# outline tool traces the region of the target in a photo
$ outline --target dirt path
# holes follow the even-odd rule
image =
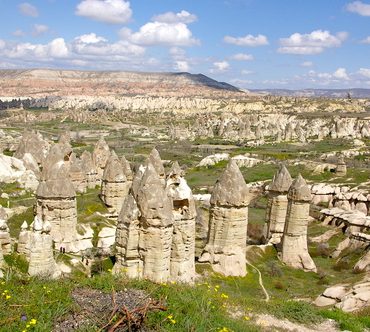
[[[263,284],[262,277],[260,270],[256,267],[247,261],[246,263],[258,272],[259,276],[259,283],[265,295],[265,300],[267,303],[270,299],[270,297],[268,293]]]

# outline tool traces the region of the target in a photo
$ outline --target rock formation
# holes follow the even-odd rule
[[[162,181],[163,185],[165,185],[165,170],[160,156],[159,153],[156,148],[153,148],[147,160],[147,163],[151,163],[154,167],[155,170],[159,176]]]
[[[167,178],[167,189],[169,196],[172,200],[172,209],[174,217],[173,232],[171,255],[171,265],[170,269],[171,273],[171,279],[182,282],[193,282],[195,275],[195,222],[196,212],[194,199],[191,190],[183,176],[183,172],[176,161],[170,171]]]
[[[336,174],[339,176],[346,176],[347,172],[347,169],[346,164],[342,155],[338,159],[338,161],[336,169]]]
[[[142,179],[137,195],[137,202],[141,214],[140,219],[141,232],[140,233],[139,247],[140,255],[143,261],[143,277],[156,282],[166,282],[170,277],[170,267],[171,251],[173,228],[173,218],[171,201],[166,192],[163,185],[163,181],[153,165],[149,162]]]
[[[121,162],[113,150],[106,164],[103,175],[102,179],[101,192],[101,198],[108,208],[113,214],[117,216],[121,210],[122,205],[127,195],[131,185],[132,184],[128,182],[123,170]]]
[[[3,276],[3,272],[1,270],[3,267],[4,269],[5,263],[3,255],[2,247],[0,245],[0,278],[4,277]]]
[[[7,255],[11,253],[11,240],[9,232],[9,228],[7,224],[7,215],[5,209],[0,206],[0,246],[2,247],[2,251],[4,255]]]
[[[29,260],[30,248],[30,243],[32,231],[28,229],[28,225],[26,221],[25,220],[21,226],[21,229],[18,240],[17,249],[17,253],[25,255]]]
[[[281,258],[283,262],[292,267],[305,270],[303,271],[312,271],[316,272],[316,266],[308,252],[307,239],[307,232],[311,194],[310,189],[301,175],[299,175],[293,182],[288,191],[288,206],[284,232],[282,240],[282,249]]]
[[[118,218],[118,223],[116,233],[116,262],[113,269],[113,273],[117,274],[124,273],[130,278],[140,278],[143,274],[143,262],[140,255],[139,249],[140,227],[139,221],[140,213],[135,199],[130,191],[124,202]]]
[[[25,131],[14,155],[15,158],[22,159],[26,153],[30,153],[37,162],[38,164],[42,163],[48,152],[50,146],[48,142],[45,141],[40,133]]]
[[[98,177],[98,173],[93,161],[91,153],[89,151],[85,150],[81,155],[80,160],[81,158],[81,167],[85,174],[87,187],[90,189],[94,189],[97,184],[101,185],[99,184],[97,179]]]
[[[97,181],[100,186],[100,181],[102,178],[106,164],[111,154],[110,151],[109,147],[104,138],[105,137],[101,137],[100,139],[95,145],[92,155],[93,161],[96,168],[97,174]]]
[[[279,169],[276,173],[268,189],[268,200],[266,214],[266,229],[265,233],[266,241],[275,244],[280,243],[281,239],[283,235],[286,217],[287,208],[288,204],[287,194],[290,187],[292,183],[292,179],[287,168],[282,164]]]
[[[50,223],[48,221],[44,222],[38,217],[36,216],[33,222],[32,228],[33,228],[30,241],[30,252],[29,267],[28,272],[30,276],[48,277],[55,278],[59,276],[60,272],[57,267],[53,254],[53,245],[52,236],[50,235],[51,227]]]
[[[211,206],[210,215],[210,223],[209,227],[208,242],[200,259],[199,262],[209,262],[214,270],[227,276],[242,276],[246,275],[246,261],[245,257],[246,247],[248,218],[249,190],[238,167],[234,161],[230,160],[224,172],[218,180],[213,190],[210,202]]]
[[[76,157],[74,153],[72,153],[70,163],[69,171],[69,175],[71,182],[72,182],[76,192],[81,193],[85,193],[87,188],[87,176],[84,171],[82,161]]]
[[[56,244],[56,248],[63,247],[68,252],[77,252],[78,250],[75,246],[75,241],[77,237],[77,233],[76,229],[77,221],[76,193],[73,185],[69,178],[65,168],[64,163],[61,159],[53,164],[54,160],[58,160],[58,152],[46,160],[42,173],[41,180],[36,192],[36,212],[39,218],[44,222],[48,221],[51,225],[51,235]]]

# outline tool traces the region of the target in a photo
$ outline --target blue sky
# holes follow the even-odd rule
[[[40,0],[30,1],[0,0],[1,25],[0,34],[0,68],[32,68],[37,67],[100,70],[160,71],[202,73],[218,80],[225,81],[243,88],[340,88],[357,87],[370,88],[370,1],[322,0],[196,0],[192,1],[176,0]]]

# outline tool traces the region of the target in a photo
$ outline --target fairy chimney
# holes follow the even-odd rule
[[[153,148],[147,160],[147,163],[151,163],[162,181],[164,187],[165,183],[165,170],[160,156],[159,153],[156,148]]]
[[[7,255],[11,253],[11,239],[9,231],[9,228],[7,224],[7,214],[4,208],[0,206],[0,246],[2,247],[2,251],[4,255]]]
[[[68,252],[77,252],[75,245],[77,234],[76,228],[77,222],[76,192],[72,183],[68,176],[64,163],[61,159],[53,164],[51,160],[56,156],[52,156],[50,161],[47,157],[41,176],[41,180],[36,192],[36,212],[38,217],[44,222],[48,221],[51,225],[51,235],[56,244],[56,248],[63,247]]]
[[[339,176],[346,176],[347,172],[347,167],[343,156],[340,156],[338,159],[338,161],[336,169],[336,175]]]
[[[170,269],[172,281],[191,282],[195,279],[195,225],[196,211],[194,199],[192,195],[192,192],[183,176],[183,172],[176,160],[169,172],[167,179],[167,192],[172,201],[172,210],[174,218]]]
[[[118,218],[118,222],[116,232],[116,262],[113,269],[113,274],[119,274],[124,273],[130,278],[141,278],[143,270],[143,262],[139,251],[140,223],[139,219],[140,213],[137,203],[131,191],[124,202]]]
[[[80,160],[81,158],[81,167],[85,174],[87,186],[90,189],[94,189],[96,185],[100,185],[100,183],[101,182],[97,183],[98,173],[94,164],[91,153],[89,151],[85,150],[81,155]]]
[[[87,177],[83,168],[83,165],[81,160],[76,157],[74,153],[72,153],[71,158],[69,170],[69,176],[72,183],[76,192],[81,193],[85,193],[87,188]]]
[[[17,248],[17,252],[24,255],[28,258],[29,258],[30,250],[30,243],[32,231],[28,229],[28,224],[25,220],[21,226],[21,229],[18,240]]]
[[[276,173],[268,189],[268,200],[266,212],[265,225],[265,232],[266,242],[274,244],[280,243],[281,239],[283,235],[286,217],[288,203],[287,194],[290,187],[292,183],[292,179],[287,168],[282,164],[279,169]]]
[[[28,274],[31,276],[46,277],[55,278],[59,276],[60,272],[54,259],[53,252],[53,242],[52,237],[50,234],[51,226],[48,221],[43,222],[38,216],[36,216],[32,225],[32,233],[30,237],[30,246],[29,263]]]
[[[226,168],[214,187],[210,201],[211,206],[210,211],[210,220],[208,238],[207,244],[198,262],[210,262],[213,270],[226,276],[246,276],[246,261],[245,257],[246,249],[248,218],[248,207],[250,199],[249,190],[239,169],[235,161],[231,159]]]
[[[110,212],[117,216],[121,210],[122,204],[128,193],[131,184],[127,180],[126,176],[124,175],[122,166],[120,160],[113,150],[111,155],[106,164],[106,166],[103,174],[101,190],[101,198],[104,203],[108,208]]]
[[[173,228],[173,219],[171,201],[167,194],[163,185],[163,181],[152,164],[149,161],[137,192],[137,202],[141,214],[140,219],[140,232],[139,249],[143,262],[143,277],[154,282],[166,282],[170,277],[170,269],[171,251]]]
[[[130,164],[124,156],[122,156],[121,161],[122,168],[128,182],[129,181],[133,182],[133,173]]]
[[[100,139],[95,145],[92,155],[93,161],[95,165],[98,174],[97,179],[99,185],[100,185],[100,181],[102,178],[106,164],[110,156],[111,155],[110,150],[108,145],[104,139],[104,137],[101,137]]]
[[[47,154],[50,147],[49,143],[43,139],[42,135],[38,133],[27,131],[26,130],[23,134],[16,151],[14,154],[14,158],[22,159],[26,153],[30,153],[37,162],[38,164],[42,164],[43,161]]]
[[[314,263],[308,252],[307,237],[307,233],[311,193],[310,189],[301,175],[299,175],[293,182],[288,192],[288,204],[286,220],[282,241],[282,247],[281,260],[286,264],[294,268],[301,269],[305,271],[317,271]]]

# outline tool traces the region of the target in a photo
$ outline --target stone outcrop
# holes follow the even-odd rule
[[[32,227],[33,230],[30,239],[30,244],[29,267],[28,272],[30,276],[46,277],[55,278],[59,276],[60,272],[54,259],[53,252],[53,245],[52,236],[50,235],[51,227],[50,223],[48,221],[44,222],[38,217],[36,216],[33,222]]]
[[[58,153],[47,158],[42,172],[41,181],[36,192],[36,212],[38,217],[44,222],[48,221],[51,225],[51,235],[55,243],[56,248],[64,247],[67,252],[78,252],[78,248],[76,248],[75,243],[77,237],[77,233],[76,229],[77,223],[76,193],[73,185],[69,178],[64,165],[64,161],[60,159],[53,164],[54,160],[58,160]]]
[[[250,197],[249,190],[239,169],[235,162],[232,159],[227,166],[226,169],[218,180],[213,190],[210,202],[211,206],[210,213],[210,219],[208,241],[203,253],[198,262],[210,262],[213,270],[227,276],[242,276],[246,275],[246,261],[245,257],[247,236],[248,216],[248,208]]]
[[[93,162],[96,168],[97,174],[97,184],[100,185],[100,182],[103,176],[104,170],[108,160],[111,154],[110,149],[104,138],[105,137],[101,137],[99,141],[96,143],[92,154]]]
[[[7,255],[11,253],[11,238],[9,232],[9,228],[7,224],[7,215],[5,209],[0,206],[0,246],[2,247],[2,251],[4,255]]]
[[[167,190],[172,202],[172,209],[174,218],[171,257],[171,265],[170,269],[171,273],[171,279],[182,282],[193,282],[195,275],[195,224],[196,212],[194,199],[191,190],[183,176],[183,172],[177,162],[174,163],[167,177]]]
[[[0,278],[4,277],[3,276],[3,271],[2,273],[1,269],[5,267],[5,263],[3,255],[2,247],[0,246]]]
[[[312,271],[316,272],[316,266],[308,252],[307,237],[307,232],[311,194],[310,189],[301,175],[299,175],[293,182],[288,192],[288,206],[286,220],[282,242],[281,260],[286,264],[294,268],[301,269],[305,271]]]
[[[282,164],[279,169],[274,176],[272,182],[269,186],[268,191],[268,200],[266,212],[266,228],[265,235],[266,241],[275,244],[280,243],[281,239],[283,235],[286,217],[287,208],[288,204],[287,194],[290,187],[292,183],[292,179],[287,168]]]
[[[103,175],[102,179],[101,192],[101,198],[104,203],[108,208],[112,214],[118,216],[122,206],[123,202],[127,195],[131,185],[132,184],[128,182],[123,170],[121,162],[113,150],[111,155],[106,164]]]
[[[340,309],[346,312],[354,312],[362,309],[370,305],[370,278],[368,277],[362,281],[355,284],[351,286],[349,285],[338,285],[332,286],[326,289],[314,302],[317,306],[322,307],[327,306],[331,306],[335,305],[335,307]]]

